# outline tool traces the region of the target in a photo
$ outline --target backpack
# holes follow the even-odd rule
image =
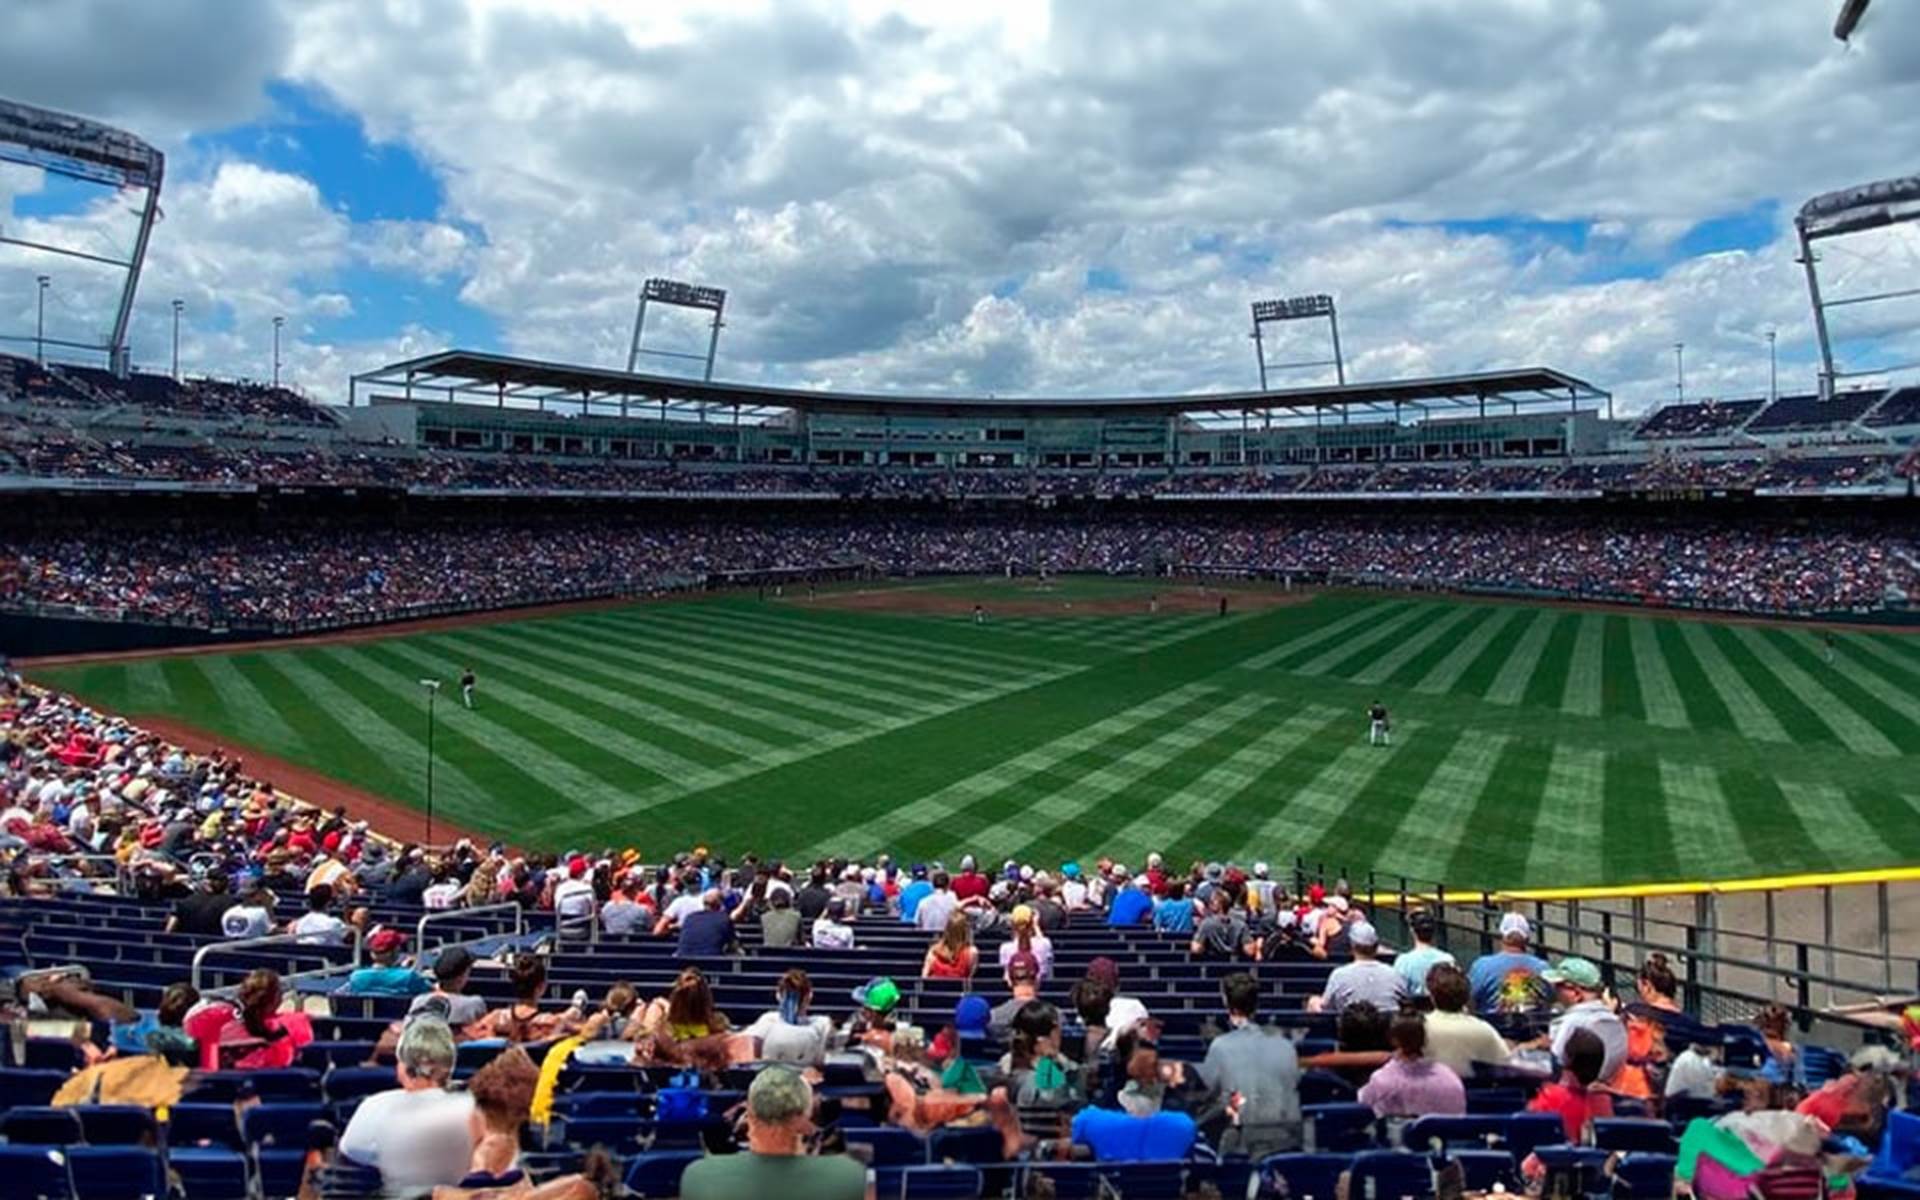
[[[656,1125],[692,1124],[704,1121],[708,1114],[708,1098],[702,1089],[699,1073],[691,1068],[673,1074],[666,1086],[659,1089],[655,1096],[654,1113]]]

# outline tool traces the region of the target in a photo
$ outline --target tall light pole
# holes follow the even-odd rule
[[[36,351],[36,362],[43,367],[45,363],[44,340],[44,310],[46,293],[50,285],[50,276],[43,274],[36,276],[37,288]]]
[[[1684,342],[1675,342],[1674,348],[1676,363],[1676,403],[1684,403]]]
[[[176,298],[171,302],[172,316],[172,375],[177,382],[180,378],[180,323],[184,305],[183,300]]]
[[[1769,401],[1777,400],[1778,396],[1777,385],[1777,330],[1771,329],[1767,331],[1766,337],[1769,348],[1770,372]]]
[[[280,353],[280,333],[285,321],[284,316],[276,315],[272,320],[273,332],[272,382],[274,387],[279,387],[281,362]]]
[[[434,703],[442,684],[438,679],[425,678],[418,681],[426,693],[426,775],[425,779],[426,829],[424,844],[430,848],[433,844],[434,778],[434,747],[435,713]]]

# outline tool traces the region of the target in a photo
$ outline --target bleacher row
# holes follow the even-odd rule
[[[1671,403],[1660,407],[1636,428],[1635,437],[1648,440],[1719,438],[1737,432],[1760,435],[1843,429],[1854,422],[1871,429],[1899,428],[1920,424],[1920,387],[1843,392],[1823,401],[1818,395],[1781,396],[1771,401],[1760,399]]]
[[[1558,1116],[1523,1112],[1536,1081],[1518,1073],[1470,1082],[1467,1117],[1423,1118],[1396,1128],[1377,1120],[1340,1075],[1310,1070],[1301,1081],[1306,1146],[1259,1162],[1220,1160],[1203,1149],[1183,1163],[1004,1162],[999,1136],[989,1129],[949,1129],[924,1139],[904,1129],[880,1126],[853,1101],[876,1098],[880,1088],[860,1072],[829,1066],[821,1094],[842,1104],[837,1126],[850,1145],[867,1147],[882,1196],[977,1196],[1023,1189],[1032,1173],[1050,1176],[1057,1196],[1094,1195],[1104,1183],[1126,1196],[1181,1196],[1202,1180],[1240,1197],[1255,1178],[1286,1181],[1289,1196],[1330,1198],[1339,1173],[1351,1170],[1360,1197],[1430,1196],[1436,1167],[1456,1162],[1472,1187],[1518,1186],[1518,1163],[1533,1151],[1592,1171],[1616,1150],[1615,1194],[1670,1195],[1677,1131],[1688,1119],[1722,1110],[1720,1102],[1675,1103],[1657,1121],[1621,1101],[1616,1120],[1597,1122],[1593,1147],[1567,1147]],[[376,1038],[406,1008],[404,999],[333,994],[339,978],[308,978],[295,982],[303,1004],[316,1002],[315,1037],[292,1070],[200,1074],[164,1114],[112,1106],[45,1107],[80,1062],[72,1042],[29,1041],[20,1066],[0,1069],[0,1200],[13,1196],[117,1197],[161,1194],[169,1171],[190,1200],[287,1196],[298,1185],[316,1121],[341,1128],[364,1096],[394,1086],[391,1066],[373,1065]],[[1333,964],[1304,961],[1239,965],[1192,961],[1183,943],[1152,932],[1090,925],[1055,934],[1055,969],[1041,995],[1071,1013],[1066,990],[1097,955],[1116,960],[1124,993],[1140,999],[1165,1026],[1159,1045],[1164,1060],[1199,1061],[1219,1017],[1218,978],[1231,969],[1252,969],[1263,985],[1263,1018],[1295,1032],[1302,1055],[1334,1049],[1334,1018],[1305,1010]],[[207,939],[162,932],[164,909],[127,898],[75,894],[56,900],[0,900],[0,959],[13,967],[84,966],[96,989],[150,1010],[163,987],[187,977]],[[523,1164],[536,1179],[575,1170],[592,1146],[612,1151],[636,1195],[672,1195],[709,1129],[656,1121],[653,1100],[677,1068],[567,1064],[561,1075],[553,1122],[524,1141]],[[744,955],[696,962],[711,982],[717,1007],[736,1022],[773,1006],[774,982],[787,967],[804,967],[813,979],[816,1012],[840,1019],[855,1011],[852,989],[875,975],[891,975],[903,989],[902,1018],[932,1029],[948,1021],[966,983],[916,978],[926,936],[873,913],[858,923],[860,950],[757,950],[750,933]],[[552,939],[546,1004],[560,1008],[580,988],[596,998],[615,982],[631,982],[643,997],[666,992],[684,964],[667,939],[595,940],[545,929],[519,934],[496,912],[436,918],[430,940],[460,938],[487,954]],[[258,965],[290,974],[346,965],[349,951],[285,945],[212,951],[202,964],[208,988],[231,983]],[[1669,1018],[1669,1041],[1718,1043],[1729,1065],[1757,1066],[1767,1051],[1757,1031],[1738,1025],[1709,1030],[1683,1018]],[[718,1114],[741,1099],[756,1069],[750,1063],[706,1078],[707,1111]],[[468,991],[504,1004],[511,996],[503,971],[476,970]],[[456,1077],[468,1077],[498,1051],[492,1044],[462,1045]],[[1846,1069],[1840,1056],[1807,1047],[1810,1083]],[[421,910],[375,902],[373,919],[412,929]],[[336,1196],[364,1195],[371,1182],[348,1173],[329,1180]],[[999,980],[983,974],[977,989],[998,1000]],[[1538,1029],[1522,1022],[1502,1031],[1523,1038]]]

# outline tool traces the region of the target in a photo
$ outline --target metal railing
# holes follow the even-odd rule
[[[513,936],[518,937],[524,934],[524,911],[517,902],[503,902],[478,907],[449,909],[425,913],[416,924],[414,944],[417,951],[427,950],[426,935],[429,925],[488,913],[511,912],[513,916]],[[467,944],[466,940],[458,943],[442,943],[440,945]]]
[[[190,967],[190,981],[196,991],[207,991],[202,986],[205,960],[210,954],[277,945],[303,946],[311,950],[323,950],[329,948],[302,942],[293,934],[278,934],[259,937],[209,943],[196,949]],[[282,985],[334,973],[344,969],[356,969],[363,964],[364,937],[362,931],[356,928],[351,931],[352,958],[348,964],[329,964],[320,968],[287,972],[281,976]],[[216,993],[231,989],[224,987],[212,990]]]

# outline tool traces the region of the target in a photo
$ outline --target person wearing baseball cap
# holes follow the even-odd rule
[[[679,1193],[686,1200],[734,1200],[738,1197],[780,1196],[803,1200],[860,1200],[867,1194],[866,1167],[845,1154],[810,1155],[806,1141],[813,1130],[813,1089],[799,1072],[785,1065],[762,1068],[748,1089],[746,1105],[748,1148],[745,1153],[704,1156],[688,1166],[681,1179]]]
[[[1370,923],[1362,920],[1349,925],[1348,936],[1352,961],[1330,972],[1321,996],[1308,998],[1310,1010],[1338,1013],[1355,1002],[1366,1001],[1382,1012],[1390,1013],[1397,1010],[1407,993],[1406,982],[1398,972],[1377,958],[1379,943],[1377,931]]]
[[[378,925],[365,938],[371,965],[357,969],[350,975],[344,991],[352,994],[414,997],[432,991],[432,983],[412,967],[400,963],[400,953],[406,942],[406,935],[398,929]]]
[[[1039,998],[1040,963],[1032,953],[1017,951],[1009,957],[1004,965],[1005,980],[1011,993],[1011,998],[993,1008],[990,1018],[990,1029],[996,1037],[1005,1038],[1011,1027],[1014,1017],[1026,1004]]]
[[[1605,983],[1601,970],[1588,959],[1569,956],[1541,974],[1542,978],[1555,989],[1556,997],[1563,1009],[1550,1025],[1550,1042],[1557,1061],[1566,1062],[1568,1040],[1576,1029],[1587,1029],[1599,1039],[1605,1049],[1599,1078],[1603,1082],[1611,1081],[1627,1061],[1628,1037],[1624,1023],[1604,997]]]
[[[1526,917],[1517,912],[1503,914],[1498,927],[1502,947],[1495,953],[1481,956],[1472,963],[1468,975],[1475,1008],[1483,1014],[1507,1014],[1533,1012],[1545,1008],[1549,998],[1549,986],[1544,977],[1548,963],[1530,951],[1531,927]]]
[[[852,990],[851,997],[860,1008],[848,1022],[847,1035],[849,1045],[857,1043],[870,1034],[886,1036],[893,1029],[893,1016],[903,997],[898,986],[890,977],[876,977]]]

